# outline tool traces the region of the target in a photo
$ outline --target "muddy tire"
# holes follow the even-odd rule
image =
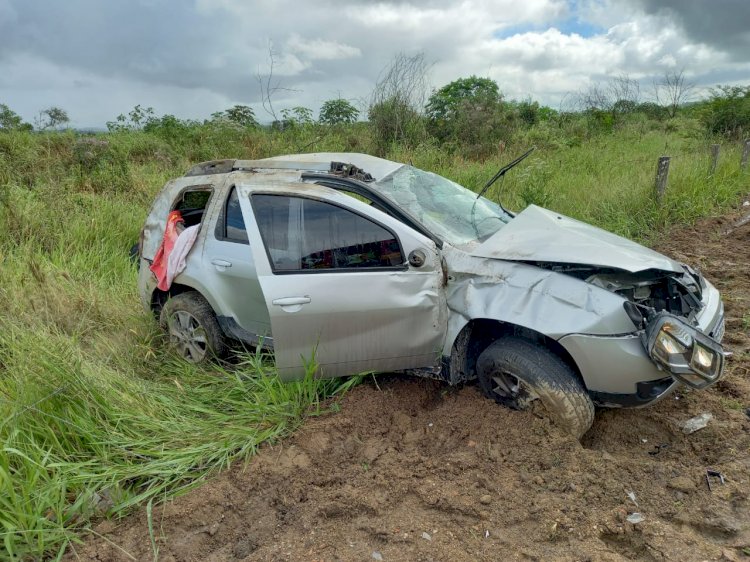
[[[594,419],[594,405],[584,386],[573,371],[562,359],[545,347],[524,339],[513,337],[506,337],[496,341],[486,348],[477,358],[477,373],[482,392],[500,404],[516,409],[527,409],[534,400],[539,400],[555,423],[578,439],[591,427]]]
[[[169,337],[170,346],[189,363],[204,364],[215,358],[223,358],[227,352],[227,347],[222,330],[210,305],[199,293],[192,291],[176,295],[168,300],[162,309],[160,316],[160,324]]]

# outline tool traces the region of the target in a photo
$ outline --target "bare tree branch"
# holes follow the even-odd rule
[[[280,79],[274,81],[274,69],[276,62],[276,54],[274,50],[272,41],[268,40],[268,67],[269,69],[267,74],[262,74],[259,67],[256,73],[256,79],[259,85],[261,97],[261,101],[263,109],[272,119],[275,123],[279,121],[278,117],[273,105],[273,99],[275,94],[280,91],[293,92],[299,92],[299,90],[283,87],[282,88]]]
[[[692,96],[695,84],[687,81],[684,72],[684,68],[678,71],[665,72],[664,76],[658,81],[654,81],[653,86],[655,99],[658,104],[667,106],[670,118],[674,117],[680,105],[688,101]]]

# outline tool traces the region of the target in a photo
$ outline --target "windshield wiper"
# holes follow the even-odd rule
[[[499,179],[505,175],[505,173],[514,167],[530,155],[535,149],[535,147],[531,147],[528,151],[500,169],[485,185],[480,191],[476,198],[478,199]]]
[[[531,147],[528,151],[500,169],[485,185],[478,194],[472,206],[471,213],[471,222],[478,239],[479,237],[479,231],[478,226],[475,220],[475,213],[477,202],[488,189],[499,179],[504,176],[507,172],[526,158],[535,150],[535,147]],[[502,204],[503,203],[498,202],[501,209],[507,214],[514,216],[506,210]]]

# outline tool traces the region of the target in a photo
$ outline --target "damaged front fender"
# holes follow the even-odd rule
[[[450,355],[454,340],[467,323],[475,319],[490,319],[534,330],[556,340],[570,333],[605,335],[632,333],[636,328],[623,309],[623,297],[569,276],[523,263],[476,257],[445,244],[443,254],[448,266],[447,303],[450,313],[444,355]]]

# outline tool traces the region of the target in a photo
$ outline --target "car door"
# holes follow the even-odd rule
[[[441,288],[442,274],[439,255],[434,242],[391,217],[354,199],[321,187],[314,195],[271,192],[256,192],[240,202],[251,207],[254,234],[250,238],[260,283],[271,323],[276,365],[283,379],[303,377],[306,365],[316,364],[322,376],[341,376],[367,371],[385,371],[434,366],[438,364],[445,330],[445,306]],[[407,263],[407,256],[412,253],[414,266]]]
[[[237,190],[233,185],[229,190],[225,201],[221,202],[221,208],[205,239],[203,259],[204,282],[216,304],[217,314],[224,330],[241,340],[250,343],[270,343],[271,325],[263,294],[258,279],[253,252],[249,243],[244,219],[239,203]]]

